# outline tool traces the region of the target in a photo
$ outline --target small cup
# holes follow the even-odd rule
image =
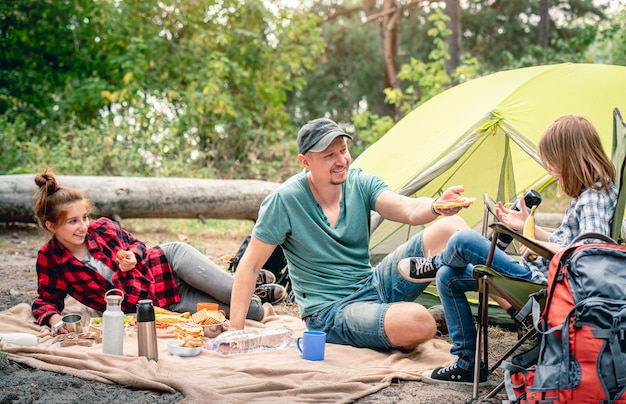
[[[302,337],[298,337],[296,341],[297,348],[302,354],[302,359],[313,361],[319,361],[324,360],[326,337],[326,333],[322,331],[305,331]],[[300,346],[302,341],[303,347]]]
[[[64,327],[70,332],[77,333],[82,333],[82,315],[74,313],[72,314],[63,315],[62,319]]]
[[[218,311],[219,307],[218,303],[203,302],[199,302],[198,304],[197,302],[197,312],[203,310],[201,309],[205,309],[208,311]]]

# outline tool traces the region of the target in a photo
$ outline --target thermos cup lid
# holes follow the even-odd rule
[[[138,301],[137,306],[137,318],[136,316],[138,322],[144,322],[155,321],[155,314],[151,299],[143,299]]]

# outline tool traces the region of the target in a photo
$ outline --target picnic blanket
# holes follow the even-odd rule
[[[0,313],[0,333],[22,332],[37,335],[37,346],[26,347],[4,343],[3,347],[10,360],[35,368],[67,374],[94,381],[117,384],[137,389],[149,389],[167,391],[177,390],[183,394],[186,402],[210,402],[247,403],[272,402],[283,397],[290,402],[311,403],[347,403],[376,392],[390,385],[394,379],[419,381],[423,370],[446,364],[453,359],[449,352],[450,344],[440,340],[429,341],[410,353],[386,352],[327,343],[324,361],[315,362],[303,360],[295,344],[288,349],[227,356],[214,351],[203,350],[200,355],[193,357],[171,356],[165,343],[174,336],[158,335],[158,363],[138,356],[137,333],[131,332],[125,336],[123,356],[103,354],[101,344],[85,347],[80,346],[60,347],[58,343],[51,343],[54,339],[48,327],[41,327],[36,324],[28,304],[22,303]],[[269,315],[261,322],[247,321],[246,328],[262,328],[283,325],[294,330],[294,340],[306,330],[304,324],[299,318],[283,315]],[[67,313],[84,311],[84,307],[76,302],[65,307]]]

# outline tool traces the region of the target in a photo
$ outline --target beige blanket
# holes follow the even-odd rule
[[[23,332],[38,336],[38,346],[31,347],[3,344],[11,360],[37,368],[76,376],[84,379],[117,384],[138,389],[175,390],[182,392],[186,401],[245,403],[272,402],[283,397],[290,402],[347,403],[376,392],[388,386],[394,378],[418,381],[423,370],[451,362],[448,344],[439,340],[430,341],[407,355],[399,352],[383,353],[372,350],[332,344],[327,344],[324,362],[304,361],[295,345],[284,350],[228,356],[212,351],[203,350],[197,357],[173,357],[167,350],[166,341],[174,336],[162,335],[158,338],[159,362],[151,361],[137,355],[137,338],[135,332],[125,336],[123,356],[102,354],[100,343],[90,347],[60,347],[58,343],[52,344],[53,339],[49,328],[37,326],[27,304],[20,304],[0,313],[0,333]],[[258,328],[285,325],[294,330],[294,341],[306,328],[301,320],[292,316],[270,315],[261,322],[248,321],[245,327]],[[81,311],[80,307],[69,305],[67,312]]]

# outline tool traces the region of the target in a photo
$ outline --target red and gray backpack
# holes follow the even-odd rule
[[[541,334],[541,343],[535,371],[517,367],[509,363],[505,363],[505,384],[510,402],[531,403],[598,403],[603,402],[626,403],[626,246],[615,243],[612,239],[596,233],[587,233],[574,240],[571,246],[561,251],[552,258],[549,268],[546,304],[539,320],[540,308],[536,300],[532,299],[534,323]],[[584,239],[593,239],[593,243],[578,245]]]

